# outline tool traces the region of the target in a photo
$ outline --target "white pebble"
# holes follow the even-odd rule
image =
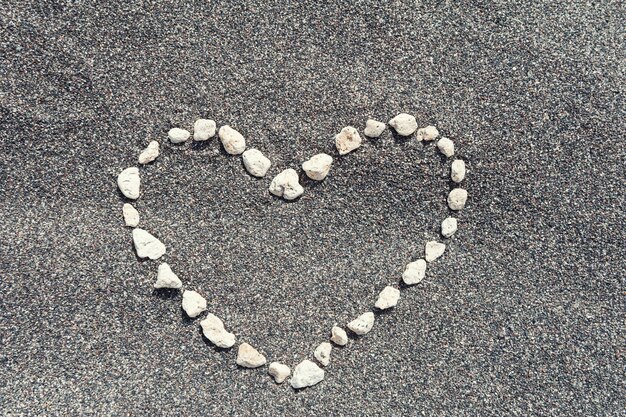
[[[466,169],[465,164],[463,160],[455,160],[451,165],[451,178],[455,183],[459,183],[463,181],[465,177],[466,173]]]
[[[231,348],[235,343],[236,339],[234,333],[227,332],[221,319],[210,313],[200,323],[204,336],[211,342],[218,347],[223,348]]]
[[[137,161],[141,164],[147,164],[155,160],[160,154],[159,149],[159,143],[156,141],[151,141],[148,145],[140,154]]]
[[[374,138],[378,138],[382,133],[386,127],[385,123],[377,121],[369,118],[366,122],[366,126],[364,130],[364,134],[369,137]]]
[[[332,327],[331,332],[331,336],[330,340],[334,343],[340,346],[345,346],[348,342],[348,337],[346,331],[342,328],[336,325]]]
[[[243,343],[239,346],[238,353],[236,360],[236,363],[240,366],[248,368],[256,368],[261,366],[266,363],[266,358],[253,347],[247,343]]]
[[[451,191],[450,192],[447,200],[449,208],[456,211],[460,210],[464,208],[468,197],[468,194],[466,190],[458,188],[456,188]]]
[[[303,163],[302,167],[306,174],[310,179],[320,181],[326,178],[329,172],[333,159],[330,155],[323,153],[315,155],[308,160]]]
[[[244,165],[247,171],[252,175],[256,177],[264,177],[271,166],[271,162],[268,158],[264,156],[262,152],[256,149],[250,149],[243,152],[242,156]]]
[[[289,168],[278,174],[272,181],[269,188],[270,193],[276,196],[291,200],[298,198],[304,192],[304,188],[299,183],[299,177],[297,172],[293,169]]]
[[[382,310],[390,308],[396,306],[398,301],[400,297],[400,291],[396,288],[388,286],[381,291],[375,304],[375,307]]]
[[[319,361],[321,365],[326,366],[330,363],[330,356],[332,349],[332,345],[328,342],[323,342],[315,349],[314,353],[314,357]]]
[[[246,147],[246,143],[245,139],[242,134],[237,131],[231,127],[227,125],[220,127],[218,134],[223,146],[227,153],[234,155],[238,155],[244,152]]]
[[[216,132],[216,123],[214,120],[206,119],[198,119],[194,124],[194,130],[193,128],[194,133],[193,137],[195,141],[205,141],[214,136]]]
[[[140,228],[135,228],[132,233],[134,245],[136,250],[137,255],[141,258],[148,258],[154,260],[159,258],[166,253],[165,245],[157,238],[145,230]]]
[[[411,115],[405,113],[401,113],[393,118],[389,121],[389,125],[393,127],[398,134],[402,136],[408,136],[414,133],[417,128],[417,123],[415,117]]]
[[[315,385],[324,379],[325,372],[315,363],[309,360],[304,360],[296,366],[292,377],[290,380],[290,385],[295,389],[299,389]]]
[[[273,377],[276,383],[280,384],[284,382],[291,372],[290,368],[287,365],[277,362],[270,363],[268,371],[269,375]]]
[[[403,282],[408,285],[413,285],[417,284],[422,281],[425,276],[427,265],[425,259],[419,259],[406,265],[405,270],[402,275]]]
[[[457,219],[452,217],[448,217],[442,221],[441,228],[441,232],[444,237],[449,238],[457,231],[458,225]]]
[[[453,141],[446,137],[442,137],[437,143],[437,146],[441,153],[447,157],[450,157],[454,155],[455,148],[454,145]]]
[[[336,147],[340,155],[344,155],[356,149],[361,146],[362,140],[358,132],[354,127],[349,126],[343,128],[340,133],[336,135],[335,140]]]
[[[425,246],[425,259],[427,262],[431,262],[443,255],[444,251],[445,251],[446,245],[442,243],[434,241],[428,241]]]
[[[130,203],[125,203],[123,206],[123,215],[124,221],[126,226],[132,227],[136,227],[139,222],[139,213]]]
[[[207,309],[207,302],[205,298],[201,296],[198,292],[190,290],[186,290],[183,292],[182,307],[183,309],[190,318],[195,318]]]
[[[175,144],[183,143],[184,142],[188,140],[190,136],[190,132],[184,129],[178,128],[173,128],[168,131],[168,136],[171,142]]]
[[[368,333],[372,329],[374,322],[375,317],[372,312],[364,313],[354,320],[348,323],[347,327],[353,332],[358,335],[364,335]]]
[[[417,140],[420,141],[424,140],[425,141],[431,141],[435,139],[439,136],[439,132],[437,128],[434,126],[427,126],[427,127],[419,129],[416,136]]]
[[[130,167],[125,169],[118,175],[117,179],[117,183],[119,188],[123,195],[130,199],[135,199],[139,198],[140,190],[140,180],[139,171],[137,167]]]
[[[154,284],[154,288],[170,288],[179,289],[183,286],[182,282],[176,274],[172,271],[170,266],[166,263],[159,264],[156,282]]]

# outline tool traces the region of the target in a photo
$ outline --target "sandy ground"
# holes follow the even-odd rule
[[[361,2],[327,7],[314,0],[262,7],[256,2],[19,2],[1,7],[0,48],[0,198],[0,408],[4,415],[566,415],[619,415],[625,409],[624,192],[624,21],[620,3],[463,1]],[[166,259],[187,285],[207,295],[210,310],[224,319],[230,329],[269,357],[292,365],[309,356],[334,323],[344,323],[371,306],[384,285],[398,282],[405,263],[420,256],[424,242],[437,236],[438,224],[446,216],[447,164],[432,145],[394,138],[388,131],[349,156],[337,159],[327,180],[320,184],[304,181],[306,193],[298,202],[287,204],[266,192],[272,176],[320,151],[335,153],[332,136],[347,124],[362,129],[368,117],[386,120],[403,110],[415,115],[420,125],[434,124],[457,144],[458,154],[467,161],[470,199],[444,257],[433,263],[423,284],[404,290],[394,313],[380,315],[372,333],[334,351],[325,382],[297,393],[287,385],[275,385],[263,369],[242,371],[235,364],[235,350],[219,352],[203,341],[197,323],[183,317],[178,294],[153,292],[157,262],[137,260],[120,213],[124,201],[115,186],[116,173],[131,165],[149,140],[160,140],[164,150],[157,163],[141,169],[144,193],[137,204],[142,224],[168,245]],[[274,162],[267,179],[250,178],[238,158],[226,156],[215,139],[205,144],[169,145],[165,134],[172,125],[189,128],[200,115],[237,128]]]

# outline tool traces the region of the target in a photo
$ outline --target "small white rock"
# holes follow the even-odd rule
[[[147,164],[155,160],[160,154],[159,149],[159,143],[156,141],[151,141],[148,145],[140,154],[137,161],[141,164]]]
[[[245,139],[242,134],[237,131],[231,127],[227,125],[220,127],[218,134],[226,152],[232,155],[238,155],[244,152],[246,147],[246,143]]]
[[[458,188],[456,188],[451,191],[450,192],[447,200],[449,208],[456,211],[460,210],[464,208],[468,197],[468,194],[466,190]]]
[[[452,217],[448,217],[442,221],[441,228],[441,232],[444,237],[449,238],[457,231],[458,225],[457,219]]]
[[[445,252],[446,245],[442,243],[434,241],[428,241],[425,246],[425,259],[427,262],[431,262],[440,257]]]
[[[393,118],[389,121],[389,125],[392,126],[397,133],[402,136],[408,136],[414,133],[417,128],[417,123],[415,117],[411,115],[405,113],[401,113]]]
[[[293,169],[289,168],[278,174],[272,181],[269,188],[270,193],[276,196],[284,198],[288,200],[294,200],[304,193],[304,188],[299,183],[298,173]]]
[[[227,332],[221,319],[214,315],[209,313],[204,320],[200,321],[200,325],[206,338],[215,345],[221,348],[231,348],[235,343],[236,339],[234,333]]]
[[[205,141],[214,136],[216,132],[216,123],[214,120],[206,119],[198,119],[194,124],[194,130],[193,128],[194,133],[193,137],[195,141]]]
[[[319,361],[321,365],[326,366],[330,363],[330,356],[332,349],[332,345],[328,342],[323,342],[315,349],[314,353],[314,357]]]
[[[400,297],[400,291],[396,288],[388,286],[381,291],[375,304],[375,307],[382,310],[390,308],[396,306],[398,301]]]
[[[168,136],[171,142],[175,144],[183,143],[184,142],[188,140],[190,136],[190,132],[184,129],[178,128],[173,128],[168,131]]]
[[[455,148],[454,145],[453,141],[446,137],[442,137],[437,143],[437,146],[441,153],[447,157],[450,157],[454,155]]]
[[[308,160],[303,163],[302,167],[306,174],[310,179],[320,181],[326,178],[329,172],[333,159],[330,155],[323,153],[315,155]]]
[[[377,121],[372,119],[367,119],[366,126],[364,130],[364,134],[369,137],[374,138],[378,138],[382,133],[386,127],[385,123]]]
[[[179,289],[183,286],[182,282],[176,274],[171,270],[170,266],[166,263],[159,264],[156,282],[154,284],[154,288],[170,288]]]
[[[361,146],[362,140],[358,132],[354,127],[349,126],[343,128],[340,133],[336,135],[335,140],[336,147],[340,155],[344,155],[356,149]]]
[[[334,343],[340,346],[345,346],[348,342],[348,337],[346,331],[342,328],[336,325],[332,327],[331,332],[331,336],[330,340]]]
[[[256,368],[261,366],[266,363],[266,358],[253,347],[247,343],[242,343],[239,347],[237,356],[236,363],[240,366],[248,368]]]
[[[165,245],[157,238],[145,230],[140,228],[135,228],[132,233],[133,237],[133,240],[137,255],[141,258],[148,258],[154,260],[159,258],[166,253]]]
[[[427,265],[426,261],[423,259],[419,259],[406,265],[405,270],[402,275],[403,282],[408,285],[413,285],[417,284],[422,281],[425,276]]]
[[[296,366],[292,377],[290,380],[290,385],[295,389],[299,389],[315,385],[324,379],[325,372],[315,363],[309,360],[304,360]]]
[[[271,166],[271,162],[268,158],[264,156],[262,152],[256,149],[250,149],[243,152],[242,156],[244,165],[247,171],[252,175],[256,177],[264,177]]]
[[[123,206],[123,216],[126,226],[132,227],[136,227],[139,222],[139,213],[130,203],[125,203]]]
[[[364,313],[354,320],[348,323],[347,327],[353,332],[358,335],[364,335],[368,333],[372,329],[374,322],[375,317],[372,312]]]
[[[439,136],[439,132],[437,128],[434,126],[428,125],[430,126],[428,126],[424,128],[420,128],[417,133],[416,137],[418,141],[431,141],[435,139]]]
[[[117,179],[117,183],[119,188],[123,195],[130,199],[135,199],[139,198],[140,190],[140,180],[139,171],[137,167],[130,167],[125,169],[118,175]]]
[[[277,362],[270,363],[268,371],[269,375],[273,377],[276,383],[280,384],[284,382],[291,372],[289,367],[287,365]]]
[[[207,302],[205,298],[201,296],[198,292],[190,290],[186,290],[183,292],[182,307],[183,309],[190,318],[195,318],[207,309]]]
[[[463,181],[465,177],[466,173],[466,169],[465,164],[463,160],[455,160],[451,165],[451,178],[455,183],[459,183]]]

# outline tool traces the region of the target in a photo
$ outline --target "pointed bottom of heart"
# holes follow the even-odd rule
[[[293,375],[289,382],[293,389],[299,389],[315,385],[323,380],[325,372],[320,367],[310,360],[304,360],[295,367]]]

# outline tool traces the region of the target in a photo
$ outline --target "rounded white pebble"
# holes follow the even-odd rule
[[[463,181],[465,177],[466,173],[466,168],[465,164],[463,160],[456,160],[452,162],[451,167],[451,178],[455,183],[459,183]]]
[[[299,183],[299,177],[297,172],[293,169],[289,168],[278,174],[272,181],[269,188],[270,193],[276,196],[284,198],[288,200],[294,200],[304,193],[304,188]]]
[[[328,342],[323,342],[314,350],[314,357],[318,360],[321,365],[326,366],[330,363],[330,357],[332,349],[332,345]]]
[[[126,226],[132,227],[136,227],[139,223],[139,213],[130,203],[125,203],[123,206],[123,215],[124,221]]]
[[[246,143],[245,139],[242,134],[237,131],[231,127],[227,125],[220,127],[218,134],[223,146],[227,153],[234,155],[238,155],[244,152],[246,147]]]
[[[193,128],[194,133],[193,137],[195,141],[205,141],[211,138],[215,135],[216,131],[216,123],[214,120],[206,119],[198,119],[194,124],[194,130]]]
[[[236,339],[234,333],[227,332],[221,319],[210,313],[200,323],[204,336],[211,342],[218,347],[223,348],[231,348],[235,343]]]
[[[159,143],[156,141],[151,141],[148,145],[140,154],[137,161],[141,164],[147,164],[155,160],[160,154],[159,149]]]
[[[403,282],[408,285],[413,285],[417,284],[422,281],[425,276],[427,265],[426,261],[423,259],[419,259],[406,265],[405,270],[402,275]]]
[[[396,306],[398,301],[400,297],[400,291],[396,288],[388,286],[381,291],[375,304],[375,307],[382,310],[390,308]]]
[[[378,138],[382,133],[386,127],[385,123],[371,119],[366,120],[366,126],[364,130],[364,134],[369,137],[374,138]]]
[[[445,251],[446,245],[442,243],[434,241],[428,241],[425,246],[425,259],[427,262],[431,262],[443,255],[444,251]]]
[[[168,288],[179,289],[183,286],[182,282],[176,274],[172,271],[170,266],[166,263],[159,264],[156,282],[154,284],[154,288],[160,289],[161,288]]]
[[[337,345],[341,346],[345,346],[348,342],[348,337],[346,332],[344,329],[336,325],[332,327],[331,332],[331,336],[330,340]]]
[[[441,153],[447,157],[450,157],[454,155],[455,148],[454,145],[453,141],[446,137],[442,137],[437,143],[437,146]]]
[[[256,149],[250,149],[243,152],[242,156],[244,165],[247,171],[252,175],[256,177],[264,177],[271,166],[271,162],[268,158],[264,156],[262,152]]]
[[[416,136],[418,141],[431,141],[435,139],[439,136],[439,132],[437,128],[435,126],[429,125],[428,127],[422,128],[419,129]]]
[[[349,323],[348,323],[347,327],[353,332],[358,335],[364,335],[368,333],[372,329],[374,322],[375,317],[372,312],[364,313]]]
[[[336,147],[340,155],[344,155],[356,149],[361,146],[362,140],[358,132],[354,127],[349,126],[343,128],[340,133],[335,136],[335,141]]]
[[[456,188],[451,191],[450,192],[447,200],[449,208],[456,211],[460,210],[464,208],[468,197],[468,194],[466,190],[458,188]]]
[[[457,231],[458,225],[457,219],[452,217],[448,217],[442,221],[441,228],[441,232],[444,237],[449,238]]]
[[[290,385],[295,389],[299,389],[315,385],[324,379],[325,372],[315,363],[309,360],[304,360],[296,366],[292,377],[290,380]]]
[[[185,142],[189,139],[190,135],[190,132],[184,129],[178,128],[173,128],[168,131],[168,136],[171,142],[175,144],[177,144]]]
[[[415,117],[411,115],[405,113],[401,113],[393,118],[388,122],[390,126],[394,128],[397,133],[402,136],[408,136],[414,133],[417,128],[417,123]]]
[[[137,255],[141,258],[148,258],[154,260],[159,258],[166,253],[165,245],[157,238],[145,230],[140,228],[135,228],[132,233],[135,248]]]
[[[186,290],[183,292],[182,307],[183,309],[190,318],[195,318],[207,309],[207,303],[204,297],[201,296],[198,292],[190,290]]]
[[[139,171],[137,167],[130,167],[125,169],[118,175],[117,179],[117,183],[119,188],[123,195],[130,199],[135,199],[139,198],[140,190],[140,180]]]
[[[310,179],[320,181],[325,179],[328,174],[333,161],[333,159],[330,155],[323,153],[315,155],[308,160],[303,163],[302,167],[306,174]]]
[[[236,360],[236,363],[240,366],[248,368],[256,368],[261,366],[266,363],[266,358],[253,347],[247,343],[243,343],[239,346],[238,353]]]
[[[280,384],[284,382],[291,372],[290,368],[287,365],[277,362],[270,363],[268,371],[269,375],[273,377],[276,383]]]

